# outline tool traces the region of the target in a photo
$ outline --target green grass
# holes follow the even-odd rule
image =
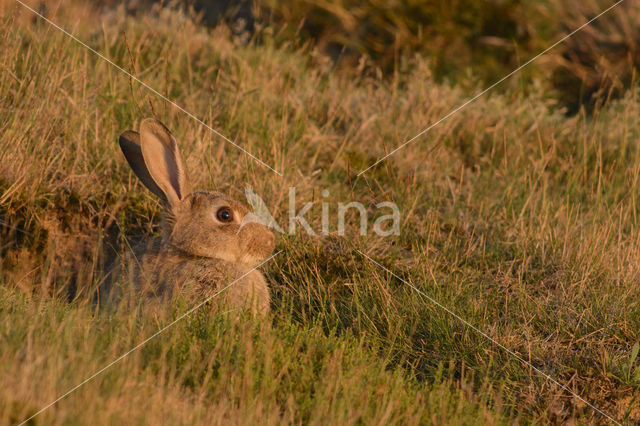
[[[171,328],[34,419],[39,424],[147,423],[407,423],[411,424],[604,423],[605,419],[357,253],[361,250],[614,418],[629,423],[640,421],[640,387],[631,348],[640,340],[640,236],[637,211],[640,170],[638,87],[588,115],[565,117],[543,89],[523,93],[513,79],[500,94],[490,93],[357,179],[355,174],[466,100],[475,81],[452,87],[433,81],[427,62],[417,57],[411,69],[385,80],[352,70],[332,72],[316,64],[311,48],[295,49],[263,39],[260,45],[237,46],[223,27],[209,32],[174,13],[135,19],[113,14],[98,15],[78,2],[52,12],[51,18],[285,175],[281,179],[53,28],[36,20],[10,2],[0,3],[0,221],[0,326],[0,423],[14,423],[34,413],[189,309],[182,303],[160,312],[94,313],[90,293],[99,280],[106,245],[126,249],[119,230],[134,240],[157,230],[161,206],[137,182],[117,148],[117,134],[148,116],[158,116],[179,137],[195,186],[220,189],[240,198],[247,184],[263,197],[281,224],[286,222],[289,186],[297,187],[297,205],[316,200],[309,219],[320,230],[320,191],[329,190],[332,210],[339,202],[361,201],[373,211],[376,202],[395,201],[403,214],[399,237],[359,236],[356,217],[350,217],[347,235],[280,237],[277,246],[284,252],[265,268],[273,294],[272,313],[265,321],[200,312]],[[67,302],[68,288],[75,288],[75,300]]]

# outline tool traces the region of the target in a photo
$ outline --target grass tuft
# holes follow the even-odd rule
[[[359,178],[357,173],[465,101],[468,87],[481,87],[474,78],[453,87],[433,80],[428,61],[417,56],[415,67],[385,80],[356,69],[333,72],[312,61],[312,48],[281,45],[268,39],[239,45],[225,27],[207,30],[175,10],[137,18],[119,12],[99,13],[80,1],[49,9],[50,18],[278,170],[286,171],[280,179],[82,47],[11,2],[1,2],[0,17],[0,318],[0,423],[14,423],[33,414],[189,309],[184,303],[149,312],[95,313],[90,299],[110,250],[126,250],[127,243],[158,231],[161,205],[139,184],[118,151],[117,135],[151,115],[163,120],[179,138],[195,187],[219,189],[242,199],[246,185],[262,196],[281,225],[287,223],[288,187],[296,187],[296,212],[307,202],[316,202],[306,217],[315,231],[321,230],[321,190],[328,190],[332,219],[340,202],[360,201],[368,208],[371,228],[378,202],[395,201],[402,214],[399,236],[359,235],[357,214],[347,215],[346,235],[340,236],[333,221],[328,236],[280,236],[277,246],[284,251],[266,269],[273,296],[272,314],[264,321],[199,311],[170,329],[34,419],[34,424],[155,423],[397,423],[418,424],[603,423],[605,419],[360,255],[361,250],[611,416],[631,424],[640,421],[637,344],[640,339],[640,239],[637,210],[640,168],[638,87],[595,107],[593,113],[567,117],[542,88],[523,93],[516,86],[481,98]]]

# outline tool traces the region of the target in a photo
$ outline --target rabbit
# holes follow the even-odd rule
[[[269,287],[262,273],[255,268],[272,254],[275,246],[275,235],[263,224],[251,219],[252,213],[240,202],[219,192],[211,191],[193,191],[177,141],[167,128],[159,121],[150,118],[142,121],[139,133],[128,129],[119,136],[119,145],[128,163],[138,178],[150,191],[161,199],[164,209],[162,224],[162,237],[137,246],[110,270],[99,298],[101,304],[118,303],[129,290],[132,300],[149,299],[162,300],[178,296],[185,297],[188,302],[201,302],[225,289],[211,301],[214,306],[223,303],[232,308],[249,308],[254,315],[264,316],[270,309]]]

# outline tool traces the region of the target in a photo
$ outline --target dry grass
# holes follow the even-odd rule
[[[135,19],[116,12],[98,15],[81,2],[49,7],[50,17],[284,174],[279,178],[48,25],[37,21],[11,1],[0,2],[0,171],[1,269],[0,422],[11,423],[27,417],[187,309],[173,305],[157,318],[143,312],[93,313],[89,293],[100,277],[106,246],[126,249],[120,230],[133,239],[156,230],[160,206],[136,181],[117,150],[116,137],[124,128],[135,128],[141,118],[156,115],[180,138],[196,186],[218,188],[239,197],[247,184],[263,197],[281,222],[286,219],[288,186],[297,186],[297,205],[316,200],[310,222],[320,230],[320,190],[329,189],[332,203],[359,200],[371,207],[383,200],[395,201],[403,212],[400,237],[358,236],[354,216],[347,237],[286,236],[277,243],[284,253],[267,268],[274,298],[270,321],[234,320],[205,312],[174,327],[37,418],[40,423],[220,423],[224,422],[353,423],[603,423],[604,419],[356,253],[363,250],[613,417],[630,423],[640,421],[638,378],[624,368],[634,343],[640,340],[640,236],[637,211],[640,169],[638,89],[586,116],[565,117],[540,89],[524,96],[515,84],[502,94],[489,94],[358,179],[356,173],[467,99],[463,89],[434,83],[426,62],[416,58],[412,70],[385,81],[355,72],[332,73],[316,64],[309,51],[276,46],[266,35],[260,45],[237,46],[222,27],[209,33],[175,12]],[[66,301],[70,288],[76,299]]]

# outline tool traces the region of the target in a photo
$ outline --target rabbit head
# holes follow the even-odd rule
[[[124,131],[119,138],[119,144],[126,159],[136,175],[147,188],[161,199],[165,208],[165,234],[166,244],[172,249],[189,256],[210,258],[244,264],[251,267],[256,266],[270,255],[274,248],[274,235],[262,224],[250,219],[253,215],[242,203],[219,192],[209,191],[193,191],[176,139],[162,123],[154,119],[146,119],[141,123],[139,133],[131,130]]]

